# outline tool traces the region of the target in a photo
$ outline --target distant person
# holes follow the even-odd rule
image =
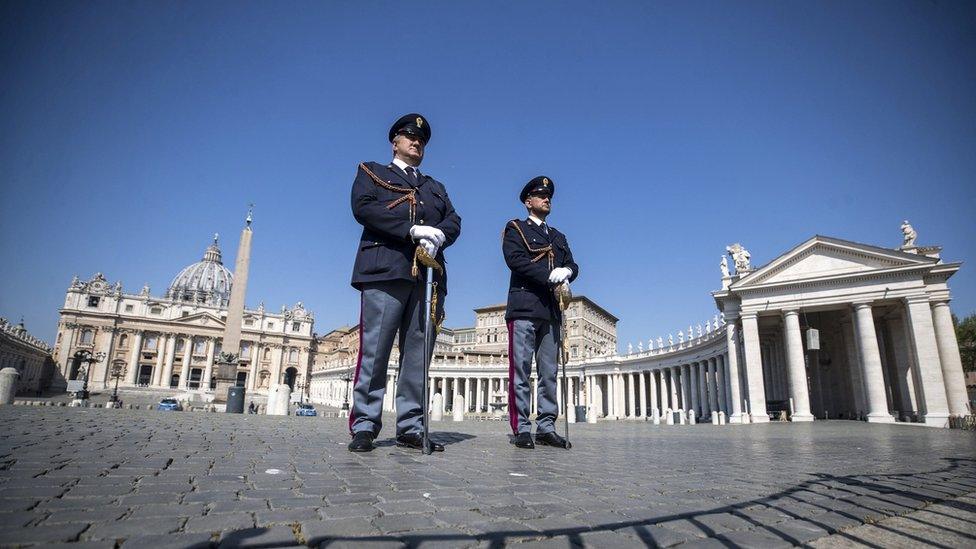
[[[571,447],[566,440],[555,432],[555,421],[558,416],[557,393],[557,340],[561,324],[561,314],[554,292],[557,286],[575,280],[579,272],[565,235],[546,223],[555,189],[554,181],[545,176],[538,176],[529,181],[518,196],[528,212],[527,219],[516,219],[507,223],[504,230],[502,248],[505,261],[511,272],[506,311],[506,318],[509,336],[509,395],[508,408],[511,428],[514,436],[512,443],[519,448],[532,449],[537,444],[566,448]],[[534,356],[537,369],[537,407],[535,443],[532,438],[529,418],[531,399],[530,375]]]
[[[443,250],[455,242],[460,233],[461,219],[455,211],[444,185],[418,169],[431,136],[431,127],[422,115],[414,113],[401,117],[390,128],[388,136],[392,145],[393,161],[385,165],[374,162],[360,163],[351,191],[352,214],[363,227],[353,270],[352,286],[361,291],[360,348],[353,385],[353,404],[349,416],[349,427],[352,440],[347,448],[354,453],[374,450],[373,441],[381,430],[382,407],[386,388],[387,368],[395,336],[399,333],[399,372],[396,391],[396,442],[398,446],[422,450],[424,366],[431,356],[424,356],[424,325],[422,321],[425,297],[425,269],[414,261],[419,246],[444,266]],[[439,299],[437,309],[439,318],[447,291],[446,267],[444,273],[434,275]],[[443,451],[443,445],[429,441],[430,451]],[[429,341],[429,351],[433,352],[433,341]]]
[[[253,400],[249,402],[248,409],[248,413],[253,415],[256,411],[255,406]]]

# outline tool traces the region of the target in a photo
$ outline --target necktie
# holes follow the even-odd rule
[[[549,235],[549,231],[548,226],[544,221],[542,224],[542,227],[546,235]]]
[[[406,173],[407,173],[413,185],[415,186],[418,184],[419,180],[418,174],[415,168],[409,165],[406,169]]]

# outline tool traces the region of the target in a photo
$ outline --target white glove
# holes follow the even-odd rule
[[[438,248],[443,245],[446,240],[446,237],[443,232],[435,227],[422,225],[413,225],[410,230],[410,235],[414,240],[421,239],[428,239]]]
[[[425,238],[419,239],[419,245],[423,247],[429,255],[433,258],[437,255],[439,247],[432,241]]]
[[[571,269],[563,267],[559,267],[552,270],[549,276],[549,282],[555,284],[559,284],[569,279],[573,274]]]

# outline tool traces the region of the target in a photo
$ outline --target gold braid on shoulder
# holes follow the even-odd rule
[[[385,181],[377,176],[367,167],[365,163],[360,163],[360,168],[373,180],[376,185],[393,192],[403,194],[399,199],[393,201],[386,205],[386,209],[391,209],[405,202],[409,202],[409,219],[411,223],[414,223],[416,212],[416,207],[417,201],[415,188],[407,187],[399,187]]]
[[[538,254],[530,261],[534,263],[547,256],[548,261],[548,265],[550,272],[554,267],[555,256],[552,244],[546,246],[537,248],[533,248],[529,243],[517,220],[512,220],[508,223],[513,227],[514,227],[522,239],[523,242],[530,254]]]

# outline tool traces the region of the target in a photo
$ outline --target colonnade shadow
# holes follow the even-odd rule
[[[354,536],[333,536],[325,535],[303,540],[306,546],[324,549],[338,543],[401,543],[409,547],[418,547],[428,543],[457,544],[487,541],[490,548],[500,548],[511,542],[564,537],[571,547],[584,547],[584,534],[629,530],[648,547],[659,547],[661,532],[653,530],[660,524],[683,519],[696,527],[701,536],[690,535],[689,542],[704,537],[712,538],[727,547],[739,547],[731,531],[717,531],[706,523],[707,516],[727,514],[742,519],[755,527],[748,530],[766,535],[770,539],[800,546],[824,535],[837,534],[863,545],[877,549],[883,547],[842,531],[872,519],[898,516],[897,511],[909,512],[937,503],[976,514],[976,505],[951,500],[959,495],[943,491],[944,497],[932,496],[938,492],[936,480],[923,487],[911,486],[919,483],[916,478],[948,473],[961,469],[968,469],[970,478],[976,478],[976,460],[961,458],[943,458],[948,464],[942,468],[924,472],[875,475],[838,476],[825,473],[814,473],[815,479],[802,482],[788,489],[759,498],[702,511],[666,514],[643,520],[621,520],[590,526],[536,530],[527,528],[468,535],[455,533]],[[801,520],[823,529],[825,533],[806,538],[773,524],[766,524],[747,513],[748,509],[759,506],[781,513],[789,519]],[[245,546],[268,549],[294,546],[299,540],[289,543],[256,543],[252,540],[268,532],[269,528],[249,528],[232,532],[221,540],[219,547]],[[785,506],[798,503],[808,505],[847,518],[850,522],[840,526],[823,520],[821,515],[803,516]],[[830,498],[846,505],[840,510],[825,502],[803,496],[804,491],[816,493],[825,490],[849,493],[856,501],[845,498]],[[951,549],[933,541],[892,529],[872,520],[872,525],[929,546]],[[976,540],[976,536],[919,519],[910,519],[924,526],[953,532],[966,538]],[[949,515],[945,515],[963,522],[973,522]],[[204,543],[192,547],[209,547],[213,545]],[[915,479],[911,484],[900,482]]]

